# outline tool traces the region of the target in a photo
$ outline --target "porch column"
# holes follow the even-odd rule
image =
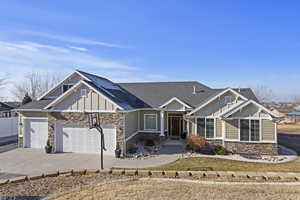
[[[161,137],[165,136],[164,120],[164,112],[162,109],[160,112],[160,118],[161,122],[160,125],[161,129],[160,132],[160,136],[163,136]]]

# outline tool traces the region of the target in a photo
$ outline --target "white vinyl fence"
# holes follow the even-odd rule
[[[12,118],[0,118],[0,137],[4,137],[16,135],[18,134],[18,118],[16,117]]]

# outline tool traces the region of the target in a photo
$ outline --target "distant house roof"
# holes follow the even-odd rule
[[[5,111],[14,109],[20,106],[20,103],[18,102],[0,102],[0,111]]]
[[[23,105],[17,108],[17,110],[42,110],[44,108],[53,101],[54,101],[54,99],[50,100],[46,99],[48,100],[45,100],[33,101]]]

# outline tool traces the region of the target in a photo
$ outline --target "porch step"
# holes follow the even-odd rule
[[[186,141],[181,139],[177,140],[168,139],[163,142],[163,146],[184,146],[186,145]]]

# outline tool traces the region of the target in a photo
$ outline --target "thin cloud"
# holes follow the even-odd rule
[[[65,36],[53,34],[46,33],[37,31],[24,30],[19,32],[21,32],[21,33],[33,36],[41,37],[55,40],[59,41],[72,43],[76,44],[93,45],[108,47],[113,48],[129,48],[126,46],[120,45],[118,44],[103,42],[87,39],[79,37],[71,36]]]
[[[73,46],[69,46],[70,49],[73,49],[79,51],[83,51],[84,52],[89,50],[86,48]]]
[[[29,67],[36,66],[40,66],[46,68],[51,68],[55,67],[59,68],[69,66],[77,67],[84,66],[89,66],[94,68],[126,70],[134,70],[137,68],[132,66],[115,61],[110,60],[100,57],[89,54],[85,52],[73,51],[69,49],[51,45],[47,45],[34,42],[12,42],[0,41],[0,64],[1,70],[8,66],[25,66]]]

